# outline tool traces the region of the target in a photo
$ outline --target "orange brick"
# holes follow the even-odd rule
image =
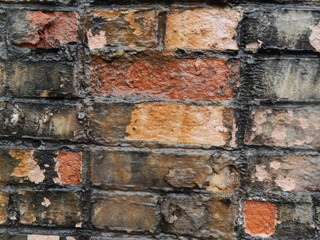
[[[272,235],[275,231],[277,212],[277,207],[273,203],[257,201],[245,201],[244,208],[244,222],[246,234],[247,233],[254,236],[265,237]]]
[[[241,12],[234,9],[192,9],[194,10],[176,11],[169,14],[168,19],[166,35],[166,48],[179,48],[202,49],[229,50],[237,50],[238,48],[236,40],[234,38],[238,24],[241,19]]]
[[[168,104],[138,104],[132,113],[131,122],[126,128],[129,135],[125,138],[132,140],[140,140],[157,141],[187,144],[200,144],[220,146],[234,146],[234,139],[232,139],[234,125],[233,110],[220,107],[198,106],[191,106]]]

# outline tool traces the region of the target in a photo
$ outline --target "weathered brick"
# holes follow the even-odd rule
[[[313,208],[312,204],[302,203],[284,203],[282,204],[277,204],[278,210],[278,217],[277,219],[278,223],[276,227],[276,233],[272,236],[276,239],[317,239],[315,231],[315,223],[313,217]]]
[[[90,81],[91,91],[102,96],[139,97],[151,97],[163,99],[204,100],[231,100],[238,81],[239,75],[239,66],[238,62],[215,58],[201,59],[177,59],[159,54],[155,54],[144,58],[124,58],[110,62],[96,57],[92,58],[90,70]]]
[[[90,114],[91,118],[92,136],[96,142],[102,142],[113,141],[117,139],[153,141],[183,144],[198,144],[220,146],[235,146],[234,131],[234,121],[233,110],[229,108],[205,106],[189,106],[173,104],[127,104],[123,103],[113,104],[108,104],[98,103],[94,105]]]
[[[81,96],[80,83],[75,73],[78,69],[75,63],[62,61],[32,61],[29,60],[25,61],[17,61],[7,65],[5,76],[1,77],[1,72],[0,73],[0,79],[2,78],[3,85],[0,89],[0,95],[8,95],[22,97],[77,97]],[[1,65],[0,70],[1,71]]]
[[[245,142],[250,145],[255,144],[272,146],[291,147],[306,148],[319,147],[320,139],[318,134],[320,113],[319,108],[315,107],[311,108],[300,108],[288,109],[279,107],[277,108],[254,108],[251,113],[251,122],[247,129]]]
[[[80,203],[79,196],[74,192],[61,192],[57,191],[43,192],[36,192],[20,191],[18,195],[18,201],[20,217],[20,223],[24,225],[51,226],[56,226],[73,227],[79,223],[81,214],[80,209]]]
[[[4,192],[0,192],[0,224],[2,224],[6,222],[7,221],[8,213],[8,208],[9,198],[8,194]]]
[[[161,204],[161,211],[166,222],[166,231],[176,234],[185,234],[192,235],[196,237],[208,237],[216,239],[227,240],[236,239],[236,234],[234,230],[235,224],[235,220],[237,213],[237,208],[232,199],[206,194],[193,194],[189,195],[179,194],[169,194]]]
[[[270,9],[266,8],[265,10],[253,11],[247,14],[243,23],[243,39],[244,45],[251,44],[246,48],[250,48],[255,42],[256,49],[254,51],[258,50],[259,48],[270,49],[306,50],[319,51],[320,39],[315,36],[319,30],[319,25],[320,15],[318,11],[314,11],[299,9],[285,9],[287,8]]]
[[[318,180],[320,177],[320,157],[316,155],[281,155],[273,153],[267,154],[251,153],[249,156],[249,161],[251,164],[251,181],[250,188],[270,190],[297,191],[319,191],[320,187],[320,184]]]
[[[155,232],[159,223],[159,217],[157,204],[158,200],[158,196],[154,194],[142,192],[125,192],[115,191],[113,192],[102,192],[94,194],[93,199],[93,215],[92,217],[94,226],[98,228],[121,231],[133,232]]]
[[[178,188],[201,188],[217,192],[234,192],[240,184],[240,177],[237,157],[229,152],[202,151],[182,151],[172,151],[166,150],[162,152],[154,151],[144,151],[137,149],[124,150],[118,149],[93,149],[93,158],[91,162],[91,169],[92,183],[97,186],[118,187],[157,189]]]
[[[9,26],[10,40],[11,44],[31,48],[58,48],[62,45],[78,41],[78,15],[74,12],[54,12],[32,11],[15,11],[11,13],[11,16]]]
[[[38,184],[40,183],[47,184],[51,184],[55,183],[64,185],[71,184],[80,184],[82,176],[82,153],[78,152],[64,151],[39,150],[21,149],[0,149],[0,182],[5,184],[10,183],[26,183],[30,182]]]
[[[269,202],[253,201],[244,201],[244,208],[243,212],[244,218],[244,225],[246,233],[255,236],[264,237],[262,238],[268,237],[274,233],[275,231],[277,212],[277,208],[274,204]]]
[[[190,106],[167,104],[140,104],[135,107],[132,113],[130,125],[126,126],[126,132],[130,135],[125,138],[132,140],[141,140],[158,141],[187,144],[202,144],[220,146],[234,146],[232,137],[232,133],[234,130],[234,118],[232,109],[228,109],[220,107]]]
[[[292,58],[282,58],[280,59],[259,59],[247,65],[245,69],[245,79],[254,91],[253,97],[256,99],[277,99],[289,101],[295,101],[318,100],[320,99],[320,94],[318,90],[320,85],[318,80],[320,76],[320,65],[316,58],[302,58],[298,59]],[[248,89],[243,90],[247,91]]]
[[[236,37],[236,29],[241,18],[242,13],[238,10],[225,8],[223,9],[203,8],[195,8],[197,9],[176,11],[169,13],[167,22],[166,37],[166,42],[165,44],[167,48],[207,49],[210,50],[237,50],[238,48],[237,42],[234,38]]]
[[[3,123],[0,129],[0,135],[5,136],[28,137],[39,138],[63,139],[73,141],[78,140],[83,138],[83,130],[80,121],[78,117],[80,105],[57,103],[53,105],[48,105],[47,103],[39,102],[14,102],[16,103],[8,102],[0,102],[0,107],[3,109],[0,114],[0,121]]]
[[[98,10],[94,10],[89,13],[88,20],[86,24],[88,42],[90,49],[101,48],[108,45],[135,47],[155,47],[157,44],[157,12],[153,10],[136,10],[130,9],[126,10],[112,9],[102,9]]]

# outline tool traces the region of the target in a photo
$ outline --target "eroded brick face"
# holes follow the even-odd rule
[[[59,177],[55,179],[55,182],[63,184],[78,184],[81,182],[82,172],[82,154],[78,152],[63,151],[59,151],[57,155],[57,158],[55,159],[56,163],[55,169]]]
[[[230,109],[206,107],[201,107],[177,105],[153,104],[139,104],[132,112],[131,120],[130,124],[126,127],[126,131],[129,135],[125,138],[132,140],[140,140],[159,141],[186,144],[200,144],[220,146],[230,145],[233,146],[234,144],[232,137],[234,119],[233,118],[233,111]]]
[[[258,144],[263,145],[288,147],[305,148],[319,147],[319,138],[316,130],[319,129],[319,124],[317,120],[319,117],[319,108],[310,108],[288,109],[281,108],[269,109],[257,108],[252,110],[251,117],[252,115],[252,122],[246,136],[246,142],[249,144]]]
[[[168,15],[168,19],[166,33],[166,42],[165,44],[167,48],[180,48],[203,49],[226,50],[238,50],[237,42],[234,38],[236,35],[236,28],[241,19],[241,15],[240,11],[232,9],[194,9],[190,10],[173,12]]]
[[[262,155],[256,155],[254,154],[249,156],[249,160],[256,162],[255,169],[252,169],[251,181],[257,186],[255,187],[261,187],[261,185],[266,189],[279,189],[283,191],[319,191],[319,183],[317,179],[319,178],[319,156],[315,155],[306,155],[298,156],[292,155],[284,156],[278,155],[274,155],[270,154]]]
[[[54,12],[32,11],[28,11],[26,12],[20,12],[16,13],[15,20],[12,24],[12,40],[13,44],[18,45],[22,47],[37,48],[57,48],[65,44],[73,42],[77,42],[78,36],[78,15],[74,12]]]
[[[95,49],[104,47],[106,45],[110,45],[134,47],[155,47],[157,43],[157,12],[153,10],[115,10],[101,9],[97,10],[91,11],[88,17],[87,26],[87,30],[88,44],[90,49]]]
[[[90,85],[93,92],[102,96],[117,96],[121,97],[134,96],[150,97],[164,99],[207,100],[228,100],[233,98],[233,89],[235,89],[238,82],[239,70],[238,62],[228,62],[227,59],[176,59],[160,55],[156,55],[143,59],[125,59],[108,62],[98,58],[93,60],[90,70]]]

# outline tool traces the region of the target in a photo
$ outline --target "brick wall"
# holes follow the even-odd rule
[[[109,0],[0,0],[0,240],[80,240],[215,239],[220,240],[247,239],[312,240],[320,239],[320,107],[320,0],[277,0],[187,1]]]

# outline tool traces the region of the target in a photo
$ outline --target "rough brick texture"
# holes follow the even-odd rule
[[[0,0],[0,240],[209,240],[320,240],[320,139],[319,135],[320,101],[320,57],[320,0],[169,0]]]

